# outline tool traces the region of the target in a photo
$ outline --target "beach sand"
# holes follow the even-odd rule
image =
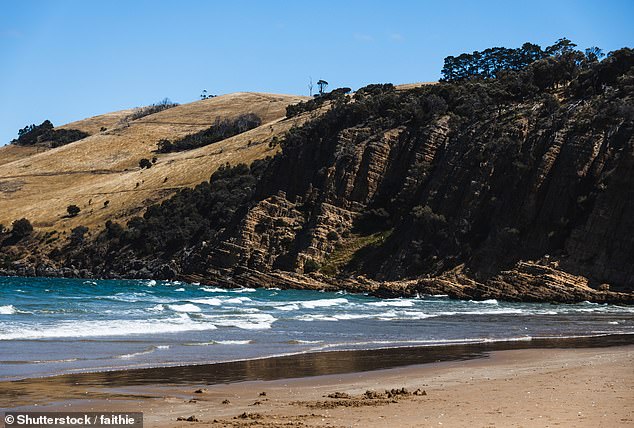
[[[16,391],[22,388],[16,396],[21,405],[15,410],[64,411],[143,411],[145,427],[199,427],[203,426],[268,427],[288,426],[351,427],[417,427],[421,426],[478,427],[530,427],[534,426],[595,427],[634,426],[634,345],[609,347],[566,349],[529,349],[494,351],[475,359],[418,365],[389,369],[298,378],[218,384],[165,384],[154,378],[150,384],[127,385],[121,381],[105,386],[83,386],[81,381],[74,383],[66,376],[63,383],[53,378],[4,383],[0,388],[4,406],[9,398],[8,384]],[[178,421],[193,416],[198,422]],[[384,391],[399,389],[388,395]]]

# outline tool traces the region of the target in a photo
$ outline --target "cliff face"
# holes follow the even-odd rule
[[[582,286],[608,283],[615,289],[631,291],[634,277],[633,233],[633,145],[631,124],[617,123],[602,129],[576,130],[585,106],[573,106],[560,118],[538,117],[539,104],[526,104],[464,129],[448,125],[448,117],[440,117],[421,130],[393,129],[374,132],[356,127],[343,129],[332,140],[291,150],[278,160],[270,179],[261,186],[284,191],[259,203],[248,213],[238,235],[241,247],[259,255],[245,264],[250,268],[265,271],[278,267],[301,271],[308,258],[324,264],[354,232],[353,220],[373,206],[392,211],[382,222],[393,231],[383,244],[366,249],[357,265],[343,267],[341,274],[362,274],[384,281],[422,276],[435,276],[464,263],[466,273],[494,288],[503,289],[502,284],[569,283],[569,275],[583,275]],[[523,260],[535,260],[545,267],[529,270]],[[560,269],[560,279],[553,280],[552,268]],[[279,258],[287,260],[285,266],[274,266]]]
[[[554,109],[543,99],[529,100],[480,113],[477,121],[442,113],[414,127],[395,121],[364,120],[333,127],[327,117],[297,136],[291,136],[281,155],[276,158],[258,185],[260,197],[270,194],[249,211],[234,239],[249,256],[231,266],[235,271],[240,265],[263,272],[278,269],[299,272],[319,269],[329,277],[354,277],[360,275],[381,282],[417,278],[439,278],[458,267],[461,276],[478,284],[470,294],[531,300],[611,300],[605,292],[610,289],[631,292],[634,288],[634,146],[632,121],[629,113],[606,118],[605,110],[631,102],[631,93],[625,91],[617,95],[582,98],[562,96]],[[381,241],[359,246],[354,243],[384,231]],[[364,222],[371,223],[368,231],[359,226]],[[425,291],[424,282],[418,282],[418,291]]]
[[[62,252],[57,258],[61,264],[103,276],[131,276],[180,277],[234,284],[345,288],[382,295],[428,293],[445,294],[460,298],[503,298],[508,300],[634,302],[634,54],[630,50],[609,64],[592,66],[560,87],[540,86],[530,69],[490,80],[441,84],[399,92],[390,85],[371,85],[352,96],[334,96],[310,121],[289,131],[281,142],[281,152],[256,168],[224,171],[222,177],[168,204],[154,207],[116,236],[108,230],[97,240]],[[250,183],[249,191],[225,205],[243,187],[240,180]]]

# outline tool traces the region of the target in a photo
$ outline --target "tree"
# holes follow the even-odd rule
[[[141,169],[146,168],[148,169],[152,167],[152,162],[149,160],[145,158],[144,158],[139,161],[139,165]]]
[[[577,45],[570,40],[564,37],[565,38],[558,39],[553,45],[546,48],[545,53],[550,56],[560,56],[566,53],[572,52]]]
[[[67,212],[69,217],[74,217],[78,215],[81,210],[77,205],[69,205],[67,208]]]
[[[29,220],[25,218],[23,218],[13,222],[12,227],[12,234],[13,238],[17,241],[31,234],[33,228]]]
[[[601,58],[605,56],[602,49],[599,48],[595,46],[585,49],[585,55],[588,61],[591,62],[598,62]]]
[[[308,90],[309,88],[309,96],[311,96],[312,98],[313,88],[313,84],[312,77],[309,77]]]
[[[323,96],[326,88],[327,88],[328,84],[328,82],[324,80],[320,79],[317,83],[317,84],[319,88],[319,95],[322,96]]]

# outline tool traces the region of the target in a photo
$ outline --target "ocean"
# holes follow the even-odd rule
[[[634,307],[590,303],[564,304],[512,303],[493,300],[477,301],[452,300],[445,296],[420,296],[416,298],[381,299],[361,294],[266,288],[231,289],[172,281],[136,280],[102,280],[1,277],[0,282],[0,381],[72,373],[151,367],[218,363],[324,351],[353,350],[536,340],[546,338],[565,338],[628,334],[634,334]]]

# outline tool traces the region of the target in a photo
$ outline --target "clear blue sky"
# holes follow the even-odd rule
[[[355,89],[370,83],[400,83],[437,80],[445,56],[496,46],[517,47],[528,40],[545,46],[566,35],[583,48],[596,45],[607,51],[634,45],[634,1],[541,1],[305,1],[124,1],[108,0],[54,1],[2,0],[0,7],[0,145],[16,137],[19,127],[49,119],[56,125],[102,113],[153,103],[165,97],[181,103],[196,100],[203,89],[215,94],[243,91],[306,94],[308,78],[328,80],[331,88],[345,86]]]

